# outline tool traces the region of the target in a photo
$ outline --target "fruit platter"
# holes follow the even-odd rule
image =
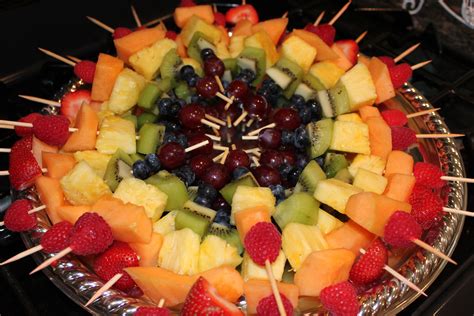
[[[135,315],[293,315],[314,314],[349,315],[396,314],[421,295],[447,264],[457,264],[450,258],[459,237],[466,213],[466,181],[462,160],[453,140],[461,134],[451,134],[437,111],[409,82],[413,72],[431,62],[427,60],[411,66],[402,60],[418,46],[411,47],[398,56],[365,56],[358,48],[366,33],[355,39],[340,39],[335,28],[351,1],[329,19],[322,13],[315,22],[299,28],[288,28],[288,15],[262,21],[251,3],[224,7],[183,0],[173,14],[143,26],[132,6],[137,28],[111,27],[93,17],[87,18],[112,35],[115,52],[99,53],[94,62],[41,49],[43,53],[71,66],[75,77],[53,100],[21,95],[25,99],[46,105],[41,113],[32,113],[15,121],[0,120],[0,126],[18,134],[18,142],[0,152],[9,154],[9,167],[0,175],[9,176],[14,200],[1,224],[11,231],[20,232],[28,249],[0,264],[13,264],[30,254],[39,265],[32,273],[42,271],[69,297],[92,313]]]

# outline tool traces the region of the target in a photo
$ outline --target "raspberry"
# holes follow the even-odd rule
[[[33,135],[33,130],[31,127],[27,127],[15,126],[15,131],[17,135],[21,137],[25,137]],[[32,123],[38,118],[42,116],[41,114],[37,113],[31,113],[23,117],[18,120],[20,122],[28,123]]]
[[[333,315],[339,316],[340,315],[348,316],[351,315],[357,315],[359,308],[359,302],[357,298],[356,290],[353,285],[346,281],[326,287],[322,290],[320,294],[320,299],[324,307]]]
[[[245,236],[244,241],[245,248],[253,261],[259,265],[264,266],[267,259],[271,263],[275,261],[279,254],[282,242],[280,234],[272,223],[264,222],[259,222],[250,229]]]
[[[33,124],[33,132],[36,137],[49,145],[61,147],[65,144],[69,136],[69,126],[70,122],[68,118],[64,116],[60,115],[48,115],[46,116],[42,116],[36,119]]]
[[[385,64],[386,64],[388,68],[394,67],[396,65],[393,58],[388,56],[379,56],[378,58]]]
[[[416,179],[416,183],[427,187],[436,189],[440,189],[445,186],[446,182],[440,178],[444,175],[440,168],[433,164],[423,162],[419,162],[415,164],[413,173]]]
[[[277,304],[275,298],[273,294],[272,294],[260,300],[257,306],[257,315],[262,316],[278,316],[280,315]],[[284,295],[280,293],[283,304],[285,310],[287,315],[293,315],[293,308],[292,304],[288,298]]]
[[[189,7],[196,6],[196,3],[192,0],[181,0],[180,5],[178,6],[183,7]]]
[[[130,29],[125,27],[116,27],[113,34],[113,39],[115,40],[126,36],[134,32]]]
[[[388,253],[386,247],[380,239],[375,239],[371,244],[366,251],[366,253],[361,255],[358,259],[353,265],[350,272],[350,280],[354,283],[360,285],[366,285],[371,283],[375,281],[380,278],[384,271],[384,266],[387,262],[388,258]]]
[[[417,143],[416,133],[414,131],[407,127],[391,126],[392,146],[392,150],[399,150],[403,151],[413,144]]]
[[[223,26],[225,27],[226,23],[226,20],[225,15],[219,12],[215,12],[214,15],[214,22],[216,25]]]
[[[169,310],[165,308],[155,307],[145,307],[141,306],[143,307],[139,307],[134,314],[134,316],[166,316],[171,315],[170,311]]]
[[[91,61],[85,60],[76,64],[74,68],[74,74],[85,82],[91,84],[93,83],[95,71],[96,69],[96,63],[95,63]]]
[[[409,201],[412,206],[411,214],[415,219],[419,223],[423,229],[429,229],[437,220],[441,216],[443,208],[443,202],[439,196],[431,191],[428,187],[417,186],[416,190],[414,190],[410,196]]]
[[[399,127],[406,125],[408,121],[406,115],[406,114],[399,110],[393,109],[391,110],[386,110],[381,112],[381,114],[383,118],[389,126],[401,126]]]
[[[412,239],[420,239],[422,232],[422,228],[415,219],[415,218],[408,213],[401,211],[396,211],[390,218],[384,229],[384,238],[387,243],[394,247],[399,248],[406,248],[412,246]]]
[[[32,209],[32,205],[30,201],[25,199],[21,199],[13,202],[6,212],[4,219],[4,224],[9,231],[20,232],[30,230],[36,226],[37,222],[35,213],[31,214],[27,213]]]
[[[83,214],[75,223],[70,241],[70,246],[73,250],[74,254],[86,256],[87,255],[97,254],[104,251],[112,244],[113,238],[111,229],[102,217],[96,213],[92,213],[88,212]]]
[[[48,253],[56,253],[64,249],[69,246],[69,242],[73,229],[73,225],[66,221],[61,221],[52,226],[42,237],[40,243],[44,251]]]
[[[389,71],[392,83],[395,89],[399,88],[412,77],[412,70],[410,65],[406,63],[403,63],[389,68]]]
[[[173,31],[167,31],[165,37],[170,39],[172,40],[176,40],[177,36],[177,33]]]

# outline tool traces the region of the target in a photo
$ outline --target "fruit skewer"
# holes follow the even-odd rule
[[[319,24],[322,20],[325,14],[325,11],[322,11],[316,19],[314,23],[313,24],[314,26],[318,26]]]
[[[66,55],[66,57],[77,63],[83,62],[82,61],[82,60],[76,57],[70,55]]]
[[[359,35],[355,40],[355,41],[357,44],[361,42],[365,37],[368,33],[368,31],[365,31]]]
[[[142,27],[142,23],[138,15],[134,6],[132,4],[131,7],[131,11],[136,24],[138,28]]]
[[[12,212],[14,213],[18,212],[17,208],[22,208],[19,212],[30,215],[45,209],[46,207],[45,205],[37,206],[39,207],[32,208],[30,202],[20,202],[25,200],[16,200],[9,208],[6,212]],[[10,219],[8,215],[7,217],[7,223],[6,227],[10,230],[14,231],[18,231],[12,228],[9,224]],[[28,230],[32,227],[27,226],[26,227],[22,227],[22,231],[24,230]],[[1,226],[5,225],[5,221],[1,221],[0,226]],[[15,222],[15,218],[11,218],[12,221]],[[13,211],[9,211],[10,209],[14,209]]]
[[[352,1],[350,0],[336,13],[336,15],[327,23],[332,26],[342,15],[348,8],[350,5]]]
[[[90,20],[93,23],[105,30],[113,34],[115,30],[111,27],[99,20],[93,17],[87,16],[85,17]]]

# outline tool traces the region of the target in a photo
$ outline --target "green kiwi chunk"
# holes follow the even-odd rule
[[[325,179],[326,179],[326,175],[317,162],[312,159],[305,167],[302,172],[294,189],[294,192],[307,192],[313,194],[319,181]]]
[[[349,164],[348,163],[344,155],[342,154],[331,153],[327,153],[327,154],[325,158],[323,169],[324,168],[327,178],[331,178],[335,177],[338,172],[342,169],[347,168]]]
[[[315,122],[310,122],[306,127],[310,142],[310,146],[308,148],[308,153],[311,159],[318,157],[322,155],[326,152],[330,145],[332,139],[333,127],[334,124],[332,119],[325,119]]]
[[[237,59],[237,65],[242,69],[249,69],[255,72],[256,77],[252,83],[253,87],[261,83],[265,75],[266,67],[266,55],[264,50],[259,48],[251,47],[245,47],[242,51]]]
[[[232,200],[236,190],[238,186],[242,186],[257,187],[258,185],[256,181],[253,176],[249,173],[247,173],[238,179],[234,181],[229,183],[226,185],[219,191],[225,200],[230,204],[232,203]]]
[[[138,128],[141,129],[145,124],[150,123],[154,123],[157,119],[157,115],[150,113],[145,112],[141,114],[140,114],[137,119]]]
[[[134,124],[136,130],[138,127],[138,123],[137,116],[135,115],[129,114],[127,114],[121,117],[123,118],[130,121]]]
[[[314,198],[312,194],[305,192],[299,192],[291,195],[288,198],[277,205],[275,213],[272,216],[282,231],[286,225],[293,222],[308,225],[317,225],[319,208],[320,203]]]
[[[330,89],[329,90],[329,95],[331,99],[335,109],[335,115],[339,115],[350,112],[349,98],[348,97],[347,91],[344,85],[340,84],[339,84],[334,87]]]
[[[323,85],[319,79],[309,73],[304,76],[302,81],[312,89],[318,91],[322,90],[326,90],[325,86]]]
[[[238,232],[236,229],[217,223],[212,223],[208,231],[208,235],[214,235],[219,237],[223,239],[229,244],[233,246],[238,250],[239,254],[242,254],[244,249]]]
[[[156,174],[146,179],[145,182],[149,184],[157,187],[161,191],[168,195],[167,203],[165,207],[166,210],[170,210],[183,209],[184,203],[189,199],[188,192],[185,185],[183,181],[176,176],[167,171],[163,170]]]
[[[336,108],[333,100],[328,90],[319,90],[317,93],[317,99],[319,102],[321,106],[322,112],[323,117],[328,118],[332,118],[336,116]]]
[[[182,63],[182,61],[178,54],[176,49],[170,49],[165,55],[162,62],[160,66],[160,71],[161,77],[162,79],[167,78],[171,78],[173,81],[176,76],[176,74],[179,68]]]
[[[188,211],[178,211],[175,218],[175,229],[178,230],[188,228],[192,230],[196,233],[202,238],[207,232],[210,225],[209,221],[195,213]]]
[[[309,87],[308,85],[303,82],[301,82],[296,89],[294,94],[299,95],[300,95],[307,101],[314,98],[316,94],[316,91]]]
[[[232,76],[236,76],[238,72],[238,68],[237,61],[235,58],[228,58],[222,60],[224,64],[226,70],[230,70],[232,75]]]
[[[190,200],[189,200],[184,203],[183,208],[183,209],[197,214],[202,217],[208,219],[209,223],[213,222],[217,212],[216,211],[206,207],[200,205]]]
[[[140,93],[138,101],[138,106],[146,110],[151,111],[155,106],[156,102],[160,96],[161,96],[162,92],[156,83],[152,82],[148,82]]]
[[[267,76],[271,78],[280,88],[284,90],[290,85],[293,80],[293,77],[284,72],[278,68],[276,67],[272,67],[266,70],[266,72]]]
[[[202,63],[201,52],[201,50],[205,48],[209,48],[213,50],[215,53],[216,49],[215,47],[212,43],[212,39],[211,41],[206,35],[199,31],[198,31],[196,32],[195,32],[188,46],[187,50],[188,56],[192,58],[201,63]]]
[[[174,79],[167,77],[168,78],[163,78],[156,81],[156,84],[160,90],[164,93],[166,93],[168,92],[175,87],[176,83]]]
[[[122,149],[117,149],[108,162],[104,176],[104,180],[111,190],[115,191],[120,182],[124,179],[132,177],[131,167],[133,163],[133,161],[128,154],[126,154]]]
[[[349,168],[344,168],[340,170],[339,170],[334,177],[334,178],[350,184],[352,183],[353,179],[352,175],[351,174],[348,169]]]
[[[146,123],[139,129],[139,138],[137,142],[137,152],[144,154],[148,154],[155,153],[158,147],[161,143],[163,139],[165,131],[165,126],[151,123]]]
[[[277,62],[275,66],[293,79],[291,83],[284,89],[283,94],[289,100],[296,90],[298,86],[301,82],[304,72],[301,67],[292,61],[282,56]]]
[[[190,102],[192,94],[191,91],[188,86],[185,82],[179,82],[174,90],[175,94],[178,98],[183,99],[188,103]]]
[[[131,158],[133,163],[134,163],[139,160],[143,160],[144,158],[144,156],[140,154],[136,153],[132,153],[131,155],[130,153],[130,158]]]

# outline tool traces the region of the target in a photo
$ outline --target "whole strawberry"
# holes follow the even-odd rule
[[[42,116],[36,119],[33,124],[33,132],[36,137],[49,145],[61,147],[65,144],[69,136],[69,128],[70,122],[68,118],[64,116],[60,115],[48,115],[46,116]]]
[[[272,223],[264,222],[259,222],[250,229],[245,236],[244,241],[244,245],[247,252],[254,262],[264,267],[266,259],[271,263],[275,261],[279,254],[282,242],[280,234]]]
[[[30,127],[15,126],[15,131],[17,135],[21,137],[25,137],[33,135],[33,129]],[[32,123],[38,118],[42,116],[41,114],[33,112],[23,117],[18,120],[19,122],[28,123]]]
[[[88,60],[84,60],[82,61],[77,63],[74,67],[74,74],[81,79],[86,83],[92,84],[93,83],[96,67],[96,63]]]
[[[389,109],[391,110],[386,110],[381,112],[381,115],[385,121],[389,126],[404,126],[406,125],[408,121],[406,115],[406,114],[399,110],[395,109]]]
[[[391,216],[384,229],[384,240],[390,245],[397,248],[407,248],[413,245],[413,239],[421,239],[422,230],[421,226],[417,222],[411,214],[401,211],[397,211]]]
[[[366,250],[364,254],[360,255],[356,262],[353,265],[350,272],[350,280],[354,283],[358,285],[367,285],[375,281],[381,277],[384,272],[384,267],[388,260],[388,253],[386,247],[380,239],[375,239]]]
[[[170,311],[166,308],[156,307],[148,307],[140,306],[133,315],[136,316],[167,316],[171,315]]]
[[[417,185],[421,185],[425,186],[429,188],[440,189],[445,186],[446,182],[440,178],[444,175],[439,167],[433,164],[424,162],[419,162],[415,164],[413,172],[414,176],[415,176]]]
[[[112,244],[113,240],[112,232],[110,227],[101,216],[96,213],[86,212],[75,223],[70,240],[70,246],[73,250],[74,254],[85,256],[100,253],[104,251]]]
[[[9,161],[9,176],[12,187],[17,190],[22,190],[32,185],[37,177],[41,176],[42,171],[35,158],[32,152],[32,135],[19,140],[12,146]]]
[[[4,217],[4,223],[5,227],[11,231],[18,232],[27,231],[35,227],[37,224],[36,214],[27,214],[32,209],[32,205],[30,201],[26,199],[20,199],[13,202],[7,210]]]
[[[427,229],[431,228],[436,221],[441,215],[443,210],[443,202],[439,196],[439,195],[433,192],[427,187],[417,186],[416,190],[413,190],[412,194],[410,195],[409,202],[412,206],[411,214],[415,219],[419,223],[423,229]]]
[[[402,87],[404,83],[408,81],[411,78],[412,74],[412,70],[410,65],[405,63],[401,63],[403,64],[396,65],[390,68],[389,69],[390,77],[394,88],[396,89]]]
[[[128,35],[134,32],[130,29],[125,27],[116,27],[113,34],[113,38],[114,40],[119,39]]]
[[[416,133],[414,131],[407,127],[399,126],[391,126],[392,145],[392,149],[395,150],[405,151],[410,146],[417,143]]]
[[[48,231],[41,237],[40,243],[44,251],[48,253],[55,253],[59,252],[69,246],[70,242],[70,238],[72,234],[73,229],[73,225],[66,221],[62,221],[57,223],[50,227]]]
[[[320,294],[320,299],[323,305],[331,314],[335,316],[346,316],[357,315],[359,311],[359,302],[357,298],[356,290],[352,284],[346,281],[326,287],[322,290]]]
[[[223,26],[225,27],[226,23],[226,19],[224,14],[219,12],[215,12],[214,15],[214,22],[216,25]]]
[[[256,310],[257,308],[257,315],[262,316],[276,316],[280,315],[277,304],[275,298],[273,294],[261,299],[258,304]],[[280,293],[280,297],[281,297],[284,308],[287,315],[293,315],[293,307],[291,301],[284,295]]]

